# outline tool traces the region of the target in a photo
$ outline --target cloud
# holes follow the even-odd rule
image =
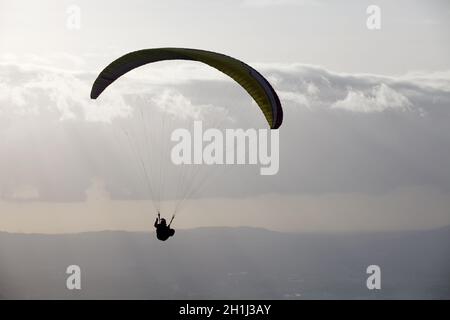
[[[332,104],[331,108],[341,109],[356,112],[382,112],[388,109],[393,109],[403,111],[411,110],[410,109],[412,105],[408,98],[382,83],[382,84],[376,86],[372,89],[370,95],[360,91],[355,91],[350,88],[345,99],[339,100]]]
[[[288,91],[283,91],[279,90],[277,93],[281,100],[286,101],[290,101],[300,106],[310,108],[310,102],[308,96],[304,94]]]
[[[423,72],[411,72],[397,77],[369,74],[353,74],[333,72],[317,66],[294,64],[256,64],[262,73],[269,78],[281,97],[286,108],[304,108],[321,112],[335,111],[364,113],[368,114],[384,112],[391,113],[406,112],[422,116],[426,113],[430,116],[436,115],[436,111],[444,111],[445,106],[450,104],[450,73],[446,71],[429,73]]]
[[[432,73],[418,72],[392,77],[379,75],[338,73],[316,66],[293,64],[252,64],[269,79],[279,95],[284,109],[284,121],[280,134],[280,171],[278,175],[264,178],[258,177],[256,168],[251,166],[233,168],[230,173],[215,180],[214,188],[206,188],[199,194],[203,197],[236,197],[260,195],[268,193],[291,194],[317,194],[359,192],[374,194],[411,186],[429,185],[444,192],[450,191],[450,172],[446,169],[450,159],[450,73],[445,71]],[[95,176],[100,178],[113,199],[133,199],[145,197],[146,191],[140,180],[140,171],[128,142],[123,137],[121,124],[135,124],[136,136],[145,136],[136,125],[141,122],[138,110],[144,110],[146,118],[154,122],[154,131],[162,125],[158,120],[161,113],[168,110],[181,121],[200,116],[207,119],[228,117],[225,126],[266,128],[265,118],[247,93],[230,78],[213,75],[221,73],[212,69],[208,71],[201,64],[174,63],[155,68],[149,67],[115,82],[96,100],[89,99],[90,87],[96,76],[96,72],[76,72],[35,65],[0,64],[0,151],[0,188],[4,196],[22,185],[36,186],[41,200],[77,201],[86,197],[85,190]],[[160,135],[158,144],[164,144],[164,137]],[[155,69],[160,79],[152,74]],[[247,182],[237,185],[236,180]],[[182,125],[175,121],[173,126]]]
[[[95,103],[89,99],[90,84],[83,74],[68,72],[30,65],[25,67],[12,64],[0,64],[1,75],[0,80],[0,114],[7,117],[22,116],[37,116],[44,113],[53,115],[61,120],[77,119],[84,119],[88,121],[101,121],[110,122],[113,118],[127,116],[131,111],[130,107],[126,104],[120,92],[114,91],[109,95]]]
[[[9,62],[0,64],[0,111],[4,116],[13,115],[35,115],[42,112],[53,113],[63,120],[76,118],[92,121],[103,121],[108,122],[117,117],[128,117],[133,110],[127,97],[132,95],[149,96],[154,103],[164,104],[164,100],[174,105],[185,104],[179,111],[192,110],[186,104],[190,98],[182,93],[190,85],[203,86],[207,83],[233,84],[232,80],[213,69],[194,63],[163,63],[134,71],[108,88],[108,93],[101,96],[95,101],[87,99],[92,82],[96,75],[92,73],[68,71],[48,67],[49,62],[42,65],[30,64],[19,64],[17,59],[7,58]],[[367,74],[349,74],[332,72],[316,66],[293,64],[255,64],[270,80],[286,105],[317,110],[338,110],[369,113],[392,111],[407,111],[422,114],[428,112],[431,106],[449,102],[450,84],[450,73],[445,71],[432,73],[416,72],[397,77],[389,77]],[[211,95],[204,92],[197,92],[194,100],[202,100],[201,105],[210,105]],[[219,103],[219,108],[223,108],[225,103]],[[66,58],[70,61],[76,58]],[[36,58],[32,61],[40,61]]]
[[[210,104],[200,105],[193,104],[191,100],[179,92],[173,89],[166,89],[159,93],[155,93],[150,100],[160,111],[171,115],[171,116],[183,119],[206,120],[210,117],[217,118],[221,116],[226,116],[227,113],[225,109],[219,106],[214,106]]]

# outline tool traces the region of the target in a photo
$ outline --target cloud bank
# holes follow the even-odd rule
[[[446,203],[429,199],[442,199],[450,195],[450,125],[450,72],[412,73],[396,77],[367,74],[348,74],[333,72],[317,66],[294,64],[254,64],[270,81],[278,92],[285,111],[285,121],[281,129],[280,174],[272,177],[257,176],[258,169],[251,167],[233,168],[217,178],[206,188],[200,192],[198,201],[220,200],[224,208],[235,208],[235,204],[248,199],[253,203],[268,194],[289,221],[295,221],[293,230],[310,216],[318,213],[320,223],[309,223],[310,229],[332,229],[330,219],[337,212],[350,221],[360,209],[367,216],[381,209],[378,226],[382,229],[389,225],[389,214],[402,217],[396,227],[401,228],[403,222],[411,228],[431,226],[417,218],[412,226],[406,223],[408,215],[419,216],[419,211],[429,215],[432,226],[450,223],[450,215],[445,216]],[[0,151],[0,184],[1,206],[12,212],[11,206],[38,206],[54,203],[61,206],[87,202],[86,192],[95,178],[101,180],[109,200],[130,204],[148,198],[136,166],[131,164],[132,153],[117,138],[117,124],[123,119],[133,119],[140,109],[170,110],[173,115],[195,117],[226,116],[225,126],[265,127],[264,119],[246,92],[229,79],[198,64],[177,63],[145,68],[115,83],[96,102],[89,99],[90,87],[97,74],[91,72],[56,69],[40,64],[21,64],[11,61],[0,63]],[[263,225],[270,226],[274,207],[267,205],[260,207]],[[209,223],[227,224],[218,215]],[[375,205],[378,201],[391,203],[389,208]],[[307,197],[310,204],[307,210],[302,203]],[[237,217],[230,214],[228,225]],[[421,209],[415,212],[408,202]],[[199,209],[200,216],[210,209]],[[341,207],[344,199],[349,207]],[[289,228],[288,223],[277,229]],[[296,214],[303,219],[293,219]]]

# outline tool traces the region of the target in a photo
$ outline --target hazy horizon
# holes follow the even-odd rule
[[[290,299],[446,299],[450,298],[449,278],[450,259],[448,243],[450,236],[450,228],[430,231],[325,235],[321,234],[290,234],[250,228],[202,228],[194,230],[177,230],[177,238],[161,243],[150,233],[132,233],[121,231],[96,232],[71,235],[41,235],[7,234],[0,232],[0,271],[0,299],[233,299]],[[382,268],[382,290],[368,290],[366,286],[366,267],[374,262]],[[82,269],[81,290],[67,290],[64,284],[67,278],[66,267],[75,263]]]

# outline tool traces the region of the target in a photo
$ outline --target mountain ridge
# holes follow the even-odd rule
[[[409,231],[385,233],[343,234],[321,234],[287,233],[255,228],[204,227],[193,229],[178,230],[174,238],[164,242],[157,241],[153,230],[149,232],[104,231],[73,234],[32,234],[0,233],[0,296],[6,299],[357,299],[416,299],[450,299],[450,228],[441,228],[429,231]],[[76,292],[66,290],[65,283],[67,278],[66,267],[74,264],[79,265],[82,271],[82,291]],[[374,264],[379,265],[382,271],[382,291],[369,291],[366,286],[367,267]]]

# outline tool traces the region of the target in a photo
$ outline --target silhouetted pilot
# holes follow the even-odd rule
[[[166,241],[167,239],[175,234],[175,230],[170,228],[171,223],[170,222],[168,226],[166,223],[166,221],[164,218],[160,218],[160,214],[158,211],[158,216],[155,221],[154,226],[156,229],[156,234],[158,239],[162,241]]]

